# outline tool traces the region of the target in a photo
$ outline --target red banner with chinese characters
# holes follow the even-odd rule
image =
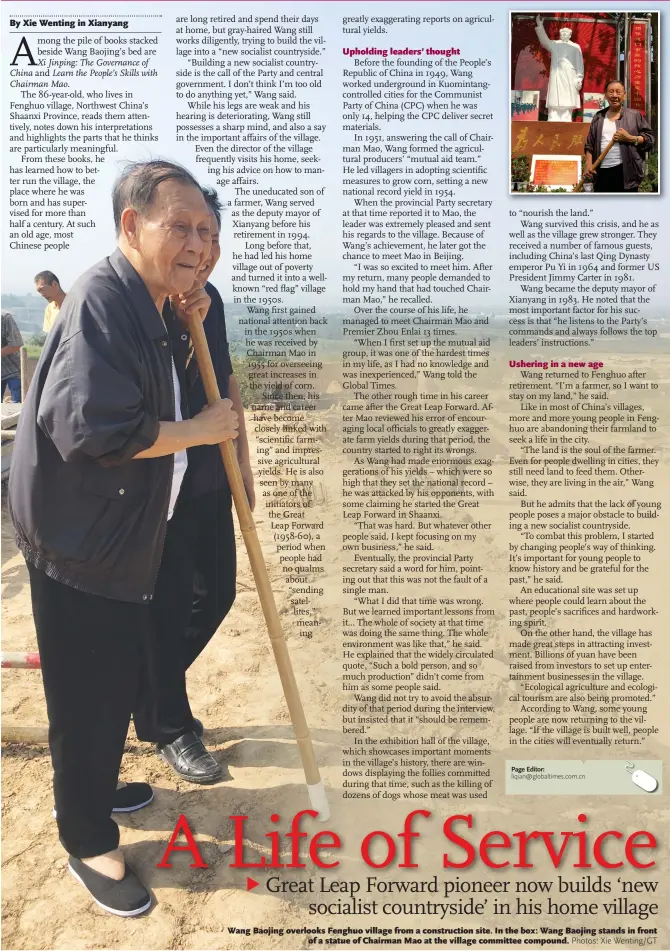
[[[633,20],[630,25],[628,49],[628,106],[645,114],[647,103],[648,42],[648,22],[643,20]]]

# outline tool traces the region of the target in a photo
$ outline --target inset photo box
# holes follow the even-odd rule
[[[660,45],[659,12],[580,12],[510,12],[510,190],[511,194],[564,193],[601,194],[659,194],[659,106]]]

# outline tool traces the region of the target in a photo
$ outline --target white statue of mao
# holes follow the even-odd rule
[[[572,30],[563,27],[559,32],[560,40],[552,40],[548,37],[543,25],[543,19],[539,14],[536,18],[536,31],[540,44],[551,53],[551,63],[546,102],[549,121],[571,122],[573,110],[580,108],[580,99],[579,92],[581,88],[584,74],[583,56],[579,45],[571,41]]]

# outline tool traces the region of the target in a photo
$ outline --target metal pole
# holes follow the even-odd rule
[[[623,19],[623,38],[624,54],[623,69],[621,66],[621,62],[619,62],[619,76],[626,90],[629,90],[628,83],[629,77],[628,73],[629,55],[629,14],[626,12]],[[621,42],[618,49],[621,50]]]
[[[20,368],[21,390],[21,403],[25,402],[25,398],[29,383],[28,376],[28,355],[25,346],[22,346],[20,350]]]

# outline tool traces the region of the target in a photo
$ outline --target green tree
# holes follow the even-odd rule
[[[640,186],[640,192],[658,192],[658,152],[653,152],[648,156],[645,174]]]

